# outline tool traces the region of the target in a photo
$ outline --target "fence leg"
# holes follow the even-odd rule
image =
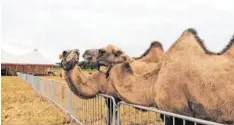
[[[50,101],[53,105],[54,101],[53,99],[54,97],[54,84],[53,79],[50,84]]]
[[[117,113],[116,112],[117,116],[116,115],[117,118],[116,125],[121,125],[120,120],[120,104],[118,102],[115,107],[117,108],[115,109]]]
[[[68,102],[68,106],[69,104],[68,109],[68,115],[69,115],[71,119],[70,124],[73,120],[73,117],[71,117],[72,115],[72,93],[69,89]]]
[[[32,87],[35,91],[34,87],[35,89],[34,81],[35,83],[35,78],[37,77],[33,77],[32,80]]]
[[[40,79],[39,77],[37,81],[38,87],[38,92],[40,96],[40,101],[42,101],[42,96],[41,89],[42,91],[41,85],[42,87],[40,80]]]

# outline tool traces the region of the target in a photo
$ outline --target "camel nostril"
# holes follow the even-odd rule
[[[126,61],[127,61],[127,59],[124,55],[123,60]]]

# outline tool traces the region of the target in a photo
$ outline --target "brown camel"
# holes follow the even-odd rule
[[[58,57],[62,60],[62,64],[65,71],[65,79],[68,84],[68,85],[73,92],[80,97],[85,98],[90,98],[94,97],[99,93],[107,94],[112,96],[116,98],[116,102],[120,101],[117,96],[116,92],[110,83],[109,85],[105,75],[104,74],[97,71],[95,71],[92,75],[86,76],[84,74],[81,70],[81,68],[77,65],[76,65],[79,58],[79,51],[77,50],[71,50],[69,51],[65,51]],[[125,54],[119,49],[116,47],[112,46],[108,46],[104,48],[101,49],[109,52],[113,52],[113,56],[119,59],[115,59],[116,62],[126,62],[127,60],[131,60],[131,58]],[[110,118],[108,125],[109,123],[110,125],[112,116],[109,116],[109,120]],[[108,101],[107,100],[108,106],[114,105],[112,104],[108,104],[112,102]],[[158,49],[161,51],[164,49]],[[94,59],[93,57],[90,58]],[[143,55],[142,58],[144,58]],[[108,107],[111,108],[112,108],[113,107]],[[145,70],[147,69],[146,67]],[[109,110],[112,111],[111,109]]]
[[[215,53],[207,50],[203,42],[199,37],[194,29],[188,29],[179,37],[166,53],[165,58],[156,66],[152,67],[152,71],[140,75],[134,71],[135,67],[131,67],[131,63],[127,62],[123,64],[118,64],[112,67],[108,78],[114,88],[118,92],[118,96],[124,101],[136,104],[148,106],[154,105],[156,107],[163,110],[189,116],[202,119],[213,121],[226,124],[234,124],[234,65],[232,56],[225,56],[226,53],[232,52],[232,46],[227,46],[224,50],[219,53]],[[104,62],[112,62],[104,55],[99,57]],[[233,40],[231,40],[229,45],[233,45]],[[170,125],[172,121],[165,121]],[[144,66],[140,67],[144,69]]]
[[[90,75],[86,75],[82,72],[81,68],[77,65],[77,63],[79,59],[79,53],[77,49],[73,49],[75,50],[63,51],[63,53],[58,57],[63,61],[61,62],[65,73],[65,79],[68,84],[68,85],[73,92],[77,95],[83,98],[90,98],[95,97],[98,92],[100,91],[105,94],[112,95],[110,96],[114,96],[116,95],[111,93],[115,93],[111,86],[112,85],[107,84],[106,81],[105,75],[96,71]],[[99,84],[95,83],[99,80]]]

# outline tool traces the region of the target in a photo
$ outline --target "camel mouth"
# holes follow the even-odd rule
[[[91,60],[92,62],[92,56],[90,55],[83,55],[83,57],[85,60],[90,62]]]
[[[97,64],[100,66],[106,66],[106,67],[110,66],[110,63],[107,61],[103,59],[99,58],[97,61]]]
[[[79,59],[76,60],[68,62],[64,60],[61,61],[62,68],[66,71],[69,71],[74,68],[77,63]]]

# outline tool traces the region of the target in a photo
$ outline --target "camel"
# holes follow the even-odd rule
[[[120,101],[117,95],[116,96],[116,92],[111,85],[107,80],[105,74],[101,73],[97,71],[92,74],[93,75],[85,76],[82,72],[79,66],[77,64],[76,66],[78,59],[79,61],[79,51],[75,49],[76,50],[63,51],[63,52],[59,57],[62,61],[63,68],[65,71],[65,79],[72,92],[76,94],[78,96],[82,98],[90,98],[94,97],[99,93],[101,93],[113,96],[116,100],[114,101],[118,102]],[[118,62],[125,62],[132,59],[124,53],[119,49],[117,48],[112,45],[101,49],[109,52],[113,52],[115,58],[119,57],[120,58],[114,61]],[[89,58],[94,59],[98,57],[93,57],[92,53],[91,52],[91,56],[83,55],[83,57],[87,57],[87,61]],[[111,123],[112,116],[108,116],[109,122],[108,124],[112,124]],[[107,101],[107,105],[109,106],[112,104],[108,104],[112,102],[108,101]],[[111,113],[110,113],[111,115],[113,110],[109,109]],[[149,54],[152,51],[147,50]],[[164,51],[161,47],[160,51]],[[141,59],[145,58],[142,55]],[[152,47],[155,44],[151,44]],[[87,53],[89,51],[86,51],[86,55]],[[147,58],[149,58],[146,53]],[[115,55],[118,53],[118,56]]]
[[[118,93],[119,98],[127,102],[147,106],[153,106],[163,110],[179,114],[216,122],[233,125],[234,123],[234,69],[233,56],[226,56],[232,50],[233,40],[231,40],[228,46],[219,53],[215,53],[208,50],[194,29],[190,28],[183,32],[182,34],[169,49],[163,59],[159,62],[157,66],[152,67],[152,71],[139,75],[132,66],[131,62],[127,62],[122,64],[117,64],[110,69],[110,74],[108,78],[114,88]],[[104,62],[112,62],[104,55],[98,57]],[[172,119],[169,116],[165,121],[167,125],[172,124]],[[176,125],[182,124],[180,119],[176,119]],[[144,68],[144,66],[140,66],[138,67]]]

